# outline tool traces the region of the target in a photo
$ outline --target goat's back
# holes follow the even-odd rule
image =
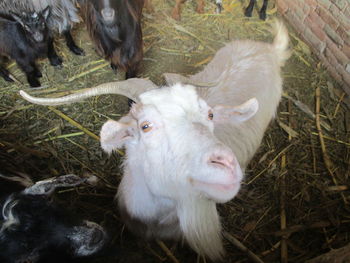
[[[244,168],[255,153],[260,143],[264,133],[269,123],[274,116],[282,94],[282,81],[280,68],[289,57],[288,42],[288,34],[286,29],[283,24],[276,22],[276,35],[273,44],[266,43],[248,40],[239,40],[231,42],[217,52],[212,61],[207,65],[203,71],[190,77],[194,82],[207,83],[216,83],[214,87],[208,88],[200,88],[199,91],[202,97],[212,106],[219,104],[228,105],[240,105],[254,96],[259,102],[259,109],[256,115],[251,119],[239,125],[227,124],[219,124],[216,128],[215,132],[219,139],[227,144],[234,150],[241,165]]]

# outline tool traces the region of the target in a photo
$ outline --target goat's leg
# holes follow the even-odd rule
[[[176,20],[180,20],[181,16],[181,5],[187,1],[185,0],[176,0],[175,6],[174,7],[172,11],[172,18]]]
[[[63,32],[64,35],[66,40],[66,44],[67,46],[74,54],[79,55],[85,55],[85,54],[84,50],[77,46],[73,39],[72,34],[71,36],[70,30],[68,30]]]
[[[205,4],[204,0],[197,0],[197,7],[196,12],[199,13],[204,13],[204,8]]]
[[[10,82],[14,82],[14,81],[10,76],[10,75],[9,71],[5,68],[1,66],[0,67],[0,76],[2,76],[6,81]]]
[[[248,17],[251,17],[252,16],[252,12],[255,4],[256,4],[256,0],[250,0],[249,4],[245,10],[244,15]]]
[[[40,87],[41,85],[39,80],[38,79],[38,72],[41,74],[39,70],[37,68],[34,61],[30,61],[25,57],[23,58],[17,59],[16,61],[18,65],[23,71],[26,74],[27,80],[31,87]]]
[[[33,68],[33,74],[34,74],[36,78],[41,78],[42,76],[42,74],[34,62],[32,62],[31,65]]]
[[[112,62],[111,64],[110,62],[110,66],[115,73],[117,73],[118,67],[117,65]]]
[[[48,44],[48,58],[52,66],[61,66],[62,64],[62,60],[57,54],[54,48],[53,38],[51,37],[49,37]]]
[[[259,12],[259,18],[262,20],[266,20],[266,9],[267,11],[268,0],[264,0],[263,3],[263,4]]]
[[[222,4],[222,0],[217,0],[215,1],[216,7],[216,13],[221,13],[223,8]]]

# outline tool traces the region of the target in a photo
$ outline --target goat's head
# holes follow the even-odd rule
[[[103,125],[101,132],[101,146],[108,153],[121,147],[126,146],[128,158],[130,172],[146,177],[145,181],[153,194],[175,199],[185,191],[190,193],[205,197],[216,202],[225,202],[233,198],[238,192],[242,178],[242,171],[233,152],[216,138],[214,134],[214,126],[218,123],[227,121],[237,123],[247,120],[256,113],[258,106],[257,99],[252,99],[239,106],[209,106],[203,99],[199,98],[194,87],[177,84],[171,87],[152,90],[140,95],[140,102],[134,105],[129,114],[118,121],[109,121]]]
[[[40,12],[32,12],[26,13],[24,12],[20,15],[15,13],[11,13],[11,14],[15,21],[19,23],[23,28],[25,32],[29,39],[31,39],[35,42],[40,42],[44,41],[48,33],[47,24],[47,20],[50,14],[50,9],[51,11],[50,5]]]
[[[95,223],[88,221],[83,221],[66,214],[66,212],[54,205],[47,196],[52,193],[55,187],[62,186],[71,186],[76,185],[82,182],[79,177],[72,175],[57,178],[40,182],[18,193],[14,193],[5,199],[2,206],[0,233],[0,259],[3,262],[13,262],[17,263],[28,262],[36,262],[48,256],[71,257],[82,257],[89,256],[96,253],[102,248],[106,241],[106,235],[102,227]]]

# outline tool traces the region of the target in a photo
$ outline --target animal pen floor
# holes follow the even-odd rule
[[[260,148],[247,170],[242,189],[237,197],[229,203],[218,206],[225,231],[231,234],[265,262],[281,262],[281,247],[288,246],[288,262],[302,262],[335,248],[342,247],[350,242],[350,192],[349,188],[350,164],[350,126],[349,99],[329,76],[319,61],[292,29],[290,33],[293,53],[283,70],[285,93],[278,110],[277,118],[271,123]],[[108,118],[117,119],[128,110],[126,98],[114,95],[95,97],[82,102],[53,108],[28,104],[17,94],[21,88],[33,95],[51,97],[61,96],[80,89],[123,78],[123,73],[115,75],[107,63],[96,55],[82,24],[75,29],[75,37],[87,54],[81,58],[69,52],[62,39],[58,43],[58,51],[65,61],[61,69],[51,67],[46,59],[41,61],[43,89],[30,90],[24,76],[13,62],[10,66],[10,72],[18,79],[19,83],[10,83],[0,80],[0,164],[3,169],[31,174],[35,180],[70,173],[82,175],[95,173],[102,181],[97,187],[83,187],[58,191],[55,197],[59,203],[81,215],[105,225],[110,232],[110,236],[117,253],[94,259],[93,262],[174,262],[156,242],[146,242],[133,236],[123,227],[113,200],[121,176],[120,165],[122,157],[115,153],[109,158],[100,148],[97,136],[102,125]],[[181,22],[176,22],[169,17],[174,1],[155,0],[153,14],[144,9],[143,28],[145,55],[141,72],[142,77],[148,77],[157,84],[163,84],[162,73],[171,72],[190,74],[200,71],[218,49],[230,40],[246,38],[267,41],[273,39],[269,29],[273,17],[277,16],[274,1],[270,1],[267,22],[260,21],[255,10],[252,18],[244,18],[242,9],[249,1],[224,1],[224,12],[220,15],[214,14],[215,6],[207,1],[204,15],[195,14],[195,1],[184,4]],[[186,246],[169,242],[167,245],[179,262],[206,262]],[[225,240],[227,255],[225,262],[251,262],[248,256],[229,241]],[[315,112],[316,90],[320,91],[320,112]],[[319,116],[322,135],[318,132],[315,115]],[[282,221],[286,221],[286,229],[281,230]],[[324,148],[320,142],[320,136],[324,141]]]

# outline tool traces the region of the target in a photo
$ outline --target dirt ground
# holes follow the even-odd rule
[[[295,32],[290,30],[293,53],[283,69],[284,85],[284,96],[279,107],[277,117],[271,124],[255,157],[248,168],[242,189],[235,199],[219,207],[224,229],[242,243],[265,262],[281,262],[281,255],[291,262],[303,262],[332,249],[342,247],[350,242],[350,183],[350,126],[349,99]],[[17,93],[22,88],[36,96],[56,97],[106,82],[123,79],[124,73],[114,74],[106,61],[97,56],[82,23],[74,31],[75,40],[87,53],[82,58],[69,52],[61,38],[57,43],[58,51],[65,61],[61,69],[51,67],[47,60],[40,61],[43,89],[30,89],[23,74],[14,63],[9,65],[10,72],[22,83],[9,83],[0,79],[0,164],[3,170],[28,173],[36,180],[63,174],[74,173],[79,175],[94,174],[101,178],[101,184],[96,187],[83,187],[58,191],[55,197],[59,203],[84,217],[102,224],[108,229],[111,239],[110,250],[108,254],[92,260],[94,262],[125,262],[129,263],[150,262],[173,262],[156,242],[146,242],[135,237],[124,228],[113,201],[121,174],[119,167],[122,156],[115,154],[110,157],[103,153],[96,138],[102,125],[108,118],[117,119],[128,110],[126,98],[114,95],[99,96],[75,104],[53,108],[28,104]],[[277,16],[273,0],[269,2],[267,22],[259,21],[256,9],[252,18],[244,18],[242,9],[249,1],[224,0],[224,12],[220,15],[215,14],[215,5],[207,0],[204,14],[195,14],[195,0],[184,3],[181,22],[176,22],[169,17],[174,1],[154,0],[154,13],[145,11],[143,19],[144,48],[145,54],[140,74],[160,85],[164,83],[161,74],[165,72],[174,72],[186,75],[200,71],[218,49],[231,40],[245,38],[271,42],[272,36],[268,30],[273,18]],[[206,262],[185,245],[166,243],[179,262]],[[225,240],[226,255],[225,262],[251,262],[250,258],[229,241]],[[315,110],[316,90],[320,91],[320,113]],[[317,128],[315,114],[319,115],[322,137]],[[77,123],[92,133],[88,134],[79,127]]]

